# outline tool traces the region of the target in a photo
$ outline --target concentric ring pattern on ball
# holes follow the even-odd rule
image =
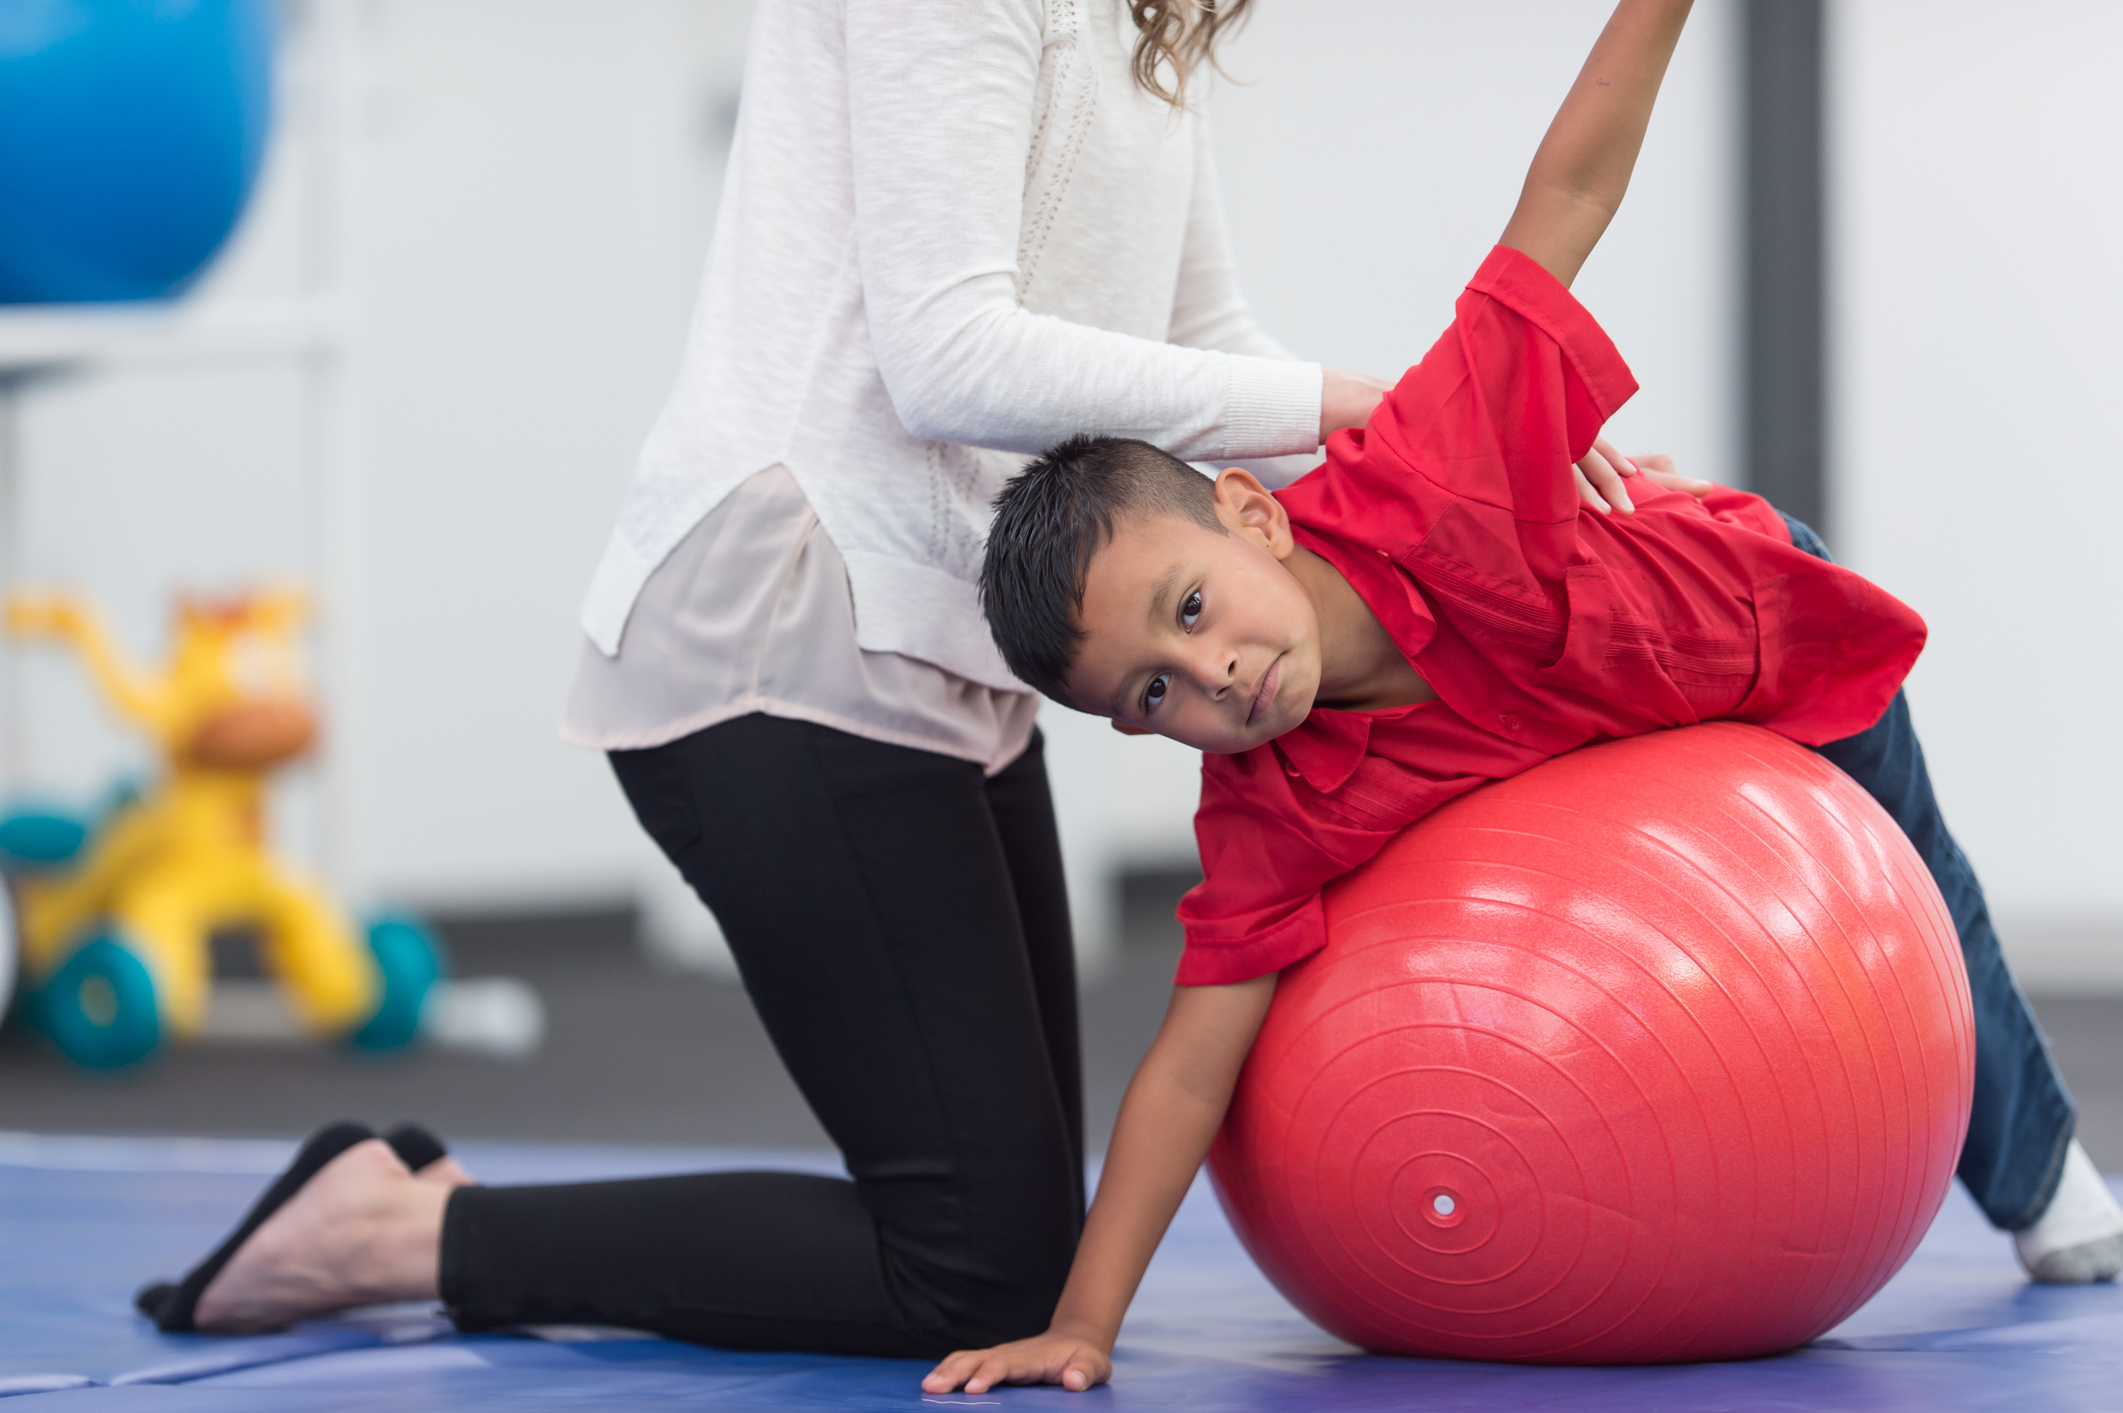
[[[1330,1332],[1377,1352],[1556,1363],[1638,1363],[1743,1357],[1792,1347],[1827,1331],[1875,1292],[1906,1261],[1944,1199],[1967,1127],[1974,1048],[1969,994],[1954,927],[1922,861],[1890,818],[1851,780],[1812,752],[1759,728],[1720,722],[1585,748],[1474,792],[1424,819],[1326,894],[1329,946],[1285,972],[1210,1162],[1218,1193],[1248,1249],[1285,1295]]]

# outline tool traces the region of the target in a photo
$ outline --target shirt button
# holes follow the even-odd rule
[[[1854,639],[1848,637],[1844,637],[1839,640],[1837,644],[1838,651],[1846,654],[1854,650],[1855,644]]]
[[[1285,767],[1285,771],[1286,775],[1292,778],[1298,778],[1302,775],[1299,770],[1293,767]]]
[[[1375,552],[1382,558],[1391,558],[1390,553],[1384,549],[1380,549]]]
[[[1521,725],[1520,717],[1515,713],[1501,713],[1498,719],[1505,730],[1515,732],[1519,730]]]

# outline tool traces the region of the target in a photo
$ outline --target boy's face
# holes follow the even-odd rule
[[[1240,753],[1297,727],[1310,711],[1322,677],[1318,615],[1310,594],[1285,565],[1295,547],[1281,505],[1248,473],[1231,469],[1218,478],[1216,490],[1222,533],[1176,517],[1150,513],[1122,522],[1089,565],[1080,624],[1085,633],[1066,684],[1072,706],[1111,718],[1121,729],[1156,733],[1211,753]]]

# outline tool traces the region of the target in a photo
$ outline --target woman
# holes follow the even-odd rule
[[[1083,428],[1143,437],[1192,460],[1310,454],[1328,431],[1363,423],[1383,383],[1292,360],[1254,324],[1236,288],[1204,122],[1184,101],[1242,0],[760,0],[722,213],[684,364],[645,452],[584,610],[587,645],[564,728],[573,742],[607,751],[637,816],[717,915],[779,1053],[846,1158],[852,1181],[779,1173],[725,1173],[558,1187],[484,1188],[403,1133],[390,1144],[346,1127],[321,1134],[230,1243],[155,1307],[165,1328],[258,1329],[353,1303],[440,1297],[463,1329],[541,1322],[615,1323],[715,1345],[927,1357],[1041,1330],[1066,1275],[1083,1214],[1081,1088],[1070,929],[1032,695],[1001,666],[973,592],[991,498],[1025,455]]]

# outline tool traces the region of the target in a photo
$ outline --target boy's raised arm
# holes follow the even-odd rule
[[[955,1353],[942,1361],[923,1381],[925,1392],[981,1392],[1001,1383],[1051,1382],[1081,1391],[1109,1377],[1112,1345],[1142,1275],[1209,1149],[1227,1110],[1236,1080],[1273,997],[1275,975],[1229,986],[1177,987],[1161,1031],[1129,1085],[1076,1257],[1047,1333],[990,1349]]]
[[[1616,212],[1628,185],[1664,74],[1691,7],[1691,0],[1622,0],[1615,10],[1536,152],[1518,204],[1499,242],[1531,257],[1568,288]]]

